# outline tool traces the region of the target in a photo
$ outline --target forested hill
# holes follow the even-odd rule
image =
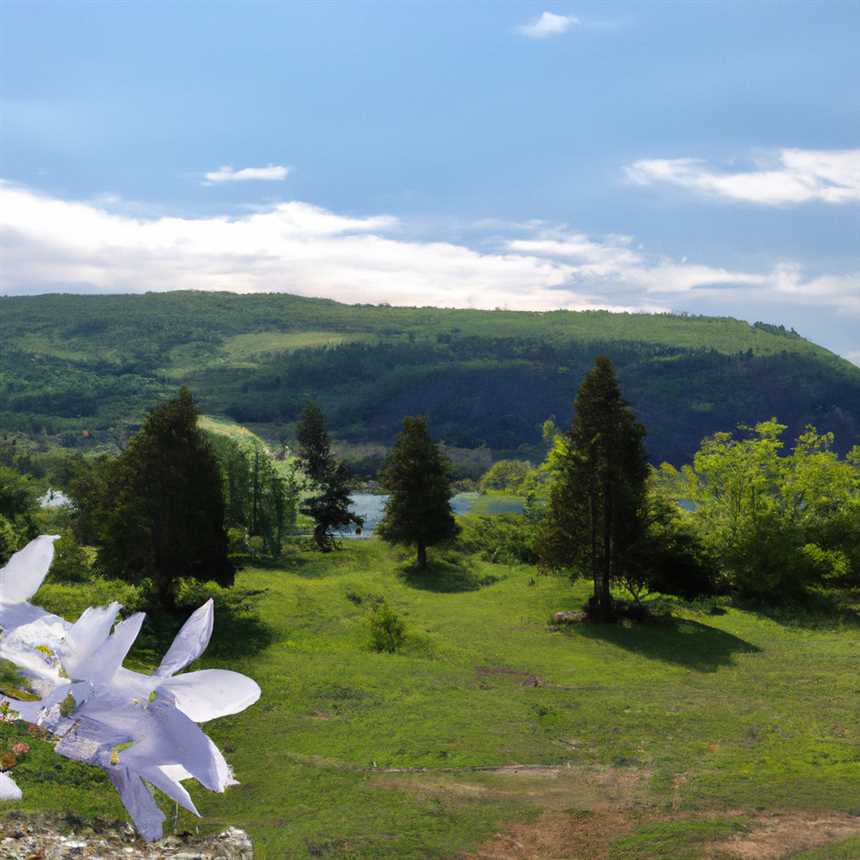
[[[596,354],[608,354],[616,364],[626,394],[647,427],[650,458],[678,463],[689,458],[704,435],[776,415],[795,432],[808,423],[835,432],[840,450],[860,441],[860,370],[826,350],[783,328],[722,318],[564,311],[537,313],[352,305],[286,295],[175,292],[116,296],[55,295],[0,298],[0,430],[51,436],[68,445],[86,445],[114,438],[117,430],[138,423],[147,407],[187,383],[207,413],[225,415],[254,426],[272,439],[288,438],[303,402],[313,396],[327,413],[333,434],[345,442],[389,444],[406,414],[427,414],[435,435],[454,447],[491,449],[495,456],[535,452],[543,420],[552,416],[566,425],[577,386]]]

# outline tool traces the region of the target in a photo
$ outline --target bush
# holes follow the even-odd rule
[[[250,610],[263,591],[236,587],[224,587],[213,581],[203,581],[191,578],[180,578],[175,583],[175,604],[178,609],[191,610],[196,609],[211,598],[214,603],[216,609],[236,614]]]
[[[384,602],[375,606],[369,616],[371,643],[372,649],[378,652],[394,653],[401,647],[405,638],[405,625],[395,611]]]
[[[500,564],[535,564],[537,560],[535,544],[535,525],[523,514],[498,514],[489,516],[470,515],[460,519],[462,530],[458,540],[459,546],[463,551],[479,555],[483,560]]]
[[[84,582],[91,578],[92,572],[86,552],[78,543],[71,529],[66,529],[54,544],[55,554],[50,570],[50,574],[55,581],[68,582]]]
[[[530,463],[524,460],[500,460],[484,473],[479,482],[479,487],[482,492],[495,491],[504,491],[516,494],[520,492],[524,482],[528,476],[531,468]]]
[[[44,583],[38,592],[36,602],[47,611],[64,617],[68,620],[76,621],[84,610],[91,606],[103,606],[117,600],[122,606],[125,613],[129,613],[145,609],[148,603],[148,592],[151,587],[151,582],[144,582],[134,585],[121,580],[94,578],[87,582],[81,583]]]

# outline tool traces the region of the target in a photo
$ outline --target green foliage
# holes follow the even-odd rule
[[[37,508],[35,488],[29,478],[10,467],[0,464],[0,563],[4,564],[13,553],[38,534],[36,515]]]
[[[299,496],[299,483],[295,468],[284,461],[276,461],[261,440],[249,434],[242,440],[218,433],[210,433],[209,437],[221,472],[225,504],[225,520],[231,557],[242,554],[252,541],[258,538],[263,550],[273,559],[280,555],[286,535],[296,522]]]
[[[833,429],[844,443],[860,430],[860,371],[831,353],[789,333],[726,318],[563,311],[546,313],[359,306],[285,295],[202,294],[185,292],[134,296],[41,296],[4,299],[0,328],[0,430],[51,439],[77,451],[119,445],[155,403],[170,397],[180,381],[192,387],[206,412],[255,423],[272,440],[289,433],[308,398],[320,402],[339,441],[390,445],[404,414],[426,413],[439,436],[452,446],[477,450],[484,443],[494,457],[541,458],[545,452],[536,441],[536,430],[549,415],[566,415],[572,397],[596,355],[610,354],[638,418],[649,428],[653,461],[688,462],[702,438],[718,429],[779,414],[796,435],[809,421]]]
[[[99,567],[109,576],[133,582],[152,579],[157,599],[166,607],[172,607],[174,580],[190,576],[227,585],[232,584],[234,569],[228,558],[223,488],[217,461],[207,437],[197,426],[198,410],[186,388],[176,398],[154,409],[121,456],[109,464],[103,495],[96,501],[99,520]]]
[[[422,417],[408,417],[403,419],[403,429],[387,460],[380,480],[390,494],[383,518],[377,529],[378,536],[391,544],[412,545],[417,546],[417,563],[421,568],[427,565],[426,547],[452,540],[460,532],[450,506],[451,488],[450,463],[429,435],[426,418]]]
[[[646,527],[645,508],[647,465],[643,439],[645,432],[622,397],[613,366],[609,358],[599,357],[577,393],[574,419],[568,434],[557,437],[550,459],[553,476],[549,500],[539,539],[541,565],[547,569],[589,574],[594,582],[593,609],[597,617],[611,616],[611,583],[628,575],[634,564],[632,557]]]
[[[66,528],[54,545],[55,554],[50,570],[50,575],[53,581],[68,582],[80,582],[85,581],[91,577],[92,571],[89,559],[86,552],[78,543],[72,530]]]
[[[371,642],[371,646],[376,652],[395,653],[400,649],[405,639],[405,624],[395,611],[385,601],[374,605],[369,614],[369,622]]]
[[[524,460],[499,460],[480,478],[479,487],[482,492],[495,491],[504,491],[516,495],[522,491],[523,485],[530,473],[531,467],[529,462]]]
[[[10,520],[14,520],[20,517],[34,513],[36,506],[35,491],[29,479],[11,468],[0,464],[0,514]]]
[[[536,564],[538,559],[536,545],[536,530],[533,522],[523,515],[506,513],[486,516],[470,514],[459,519],[461,530],[457,543],[467,553],[477,555],[484,560],[499,564]]]
[[[856,524],[860,503],[860,467],[853,452],[843,459],[833,450],[833,436],[809,427],[799,436],[792,451],[785,455],[781,438],[787,427],[770,418],[752,428],[741,427],[741,439],[722,431],[704,440],[691,466],[680,474],[664,468],[661,473],[673,493],[695,500],[696,509],[690,518],[696,532],[719,566],[730,587],[742,596],[769,600],[799,597],[809,587],[847,580],[860,573],[860,527]]]
[[[151,601],[152,582],[148,580],[133,584],[120,580],[94,577],[87,581],[71,583],[46,581],[39,590],[36,602],[47,611],[75,621],[88,606],[104,606],[114,601],[120,602],[127,613],[148,608]]]
[[[181,578],[175,582],[175,603],[178,608],[190,611],[195,610],[207,601],[212,598],[216,610],[235,614],[247,612],[253,609],[262,592],[240,587],[233,587],[227,588],[212,581],[203,581],[192,578]]]
[[[344,462],[336,460],[332,452],[324,418],[316,404],[308,403],[303,411],[298,433],[299,443],[299,461],[310,481],[310,494],[302,506],[302,512],[314,520],[314,541],[321,551],[330,551],[337,546],[334,533],[353,525],[360,529],[363,525],[363,518],[351,511],[350,495],[352,480],[351,472]]]
[[[4,565],[18,548],[18,536],[11,522],[0,514],[0,565]]]
[[[632,549],[629,562],[619,580],[637,602],[644,591],[675,595],[691,600],[713,594],[717,589],[717,571],[715,561],[696,531],[691,516],[685,512],[655,482],[649,482],[645,503],[645,527]]]

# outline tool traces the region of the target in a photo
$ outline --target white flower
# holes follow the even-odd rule
[[[25,703],[5,696],[0,701],[22,718],[35,723],[60,738],[55,750],[63,756],[104,768],[141,834],[147,839],[160,839],[164,817],[147,787],[148,782],[196,815],[200,815],[181,782],[192,777],[212,791],[221,792],[236,782],[221,752],[196,724],[242,711],[260,698],[260,688],[251,678],[226,670],[206,670],[177,674],[202,654],[211,639],[215,611],[211,600],[195,611],[178,633],[155,673],[147,676],[121,666],[141,628],[145,615],[139,612],[113,626],[121,607],[116,601],[106,607],[88,608],[73,625],[27,602],[42,583],[53,557],[53,536],[41,536],[17,553],[0,572],[0,656],[15,662],[42,700]],[[9,776],[0,773],[0,799],[17,799],[21,792]]]

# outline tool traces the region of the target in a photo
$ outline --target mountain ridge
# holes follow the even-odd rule
[[[536,455],[540,447],[540,425],[549,416],[566,425],[577,385],[596,354],[604,352],[615,360],[625,393],[648,429],[652,460],[687,460],[703,435],[776,415],[796,433],[808,422],[835,433],[842,449],[860,439],[860,368],[792,331],[766,323],[751,324],[731,318],[672,314],[618,314],[605,311],[514,311],[352,305],[289,294],[166,292],[141,294],[7,296],[0,300],[0,430],[47,434],[76,447],[83,432],[104,441],[120,426],[134,426],[148,407],[187,383],[208,412],[252,425],[270,439],[289,437],[301,405],[311,396],[322,403],[336,436],[349,445],[389,445],[404,414],[427,413],[436,436],[459,448],[490,448],[495,456]]]

